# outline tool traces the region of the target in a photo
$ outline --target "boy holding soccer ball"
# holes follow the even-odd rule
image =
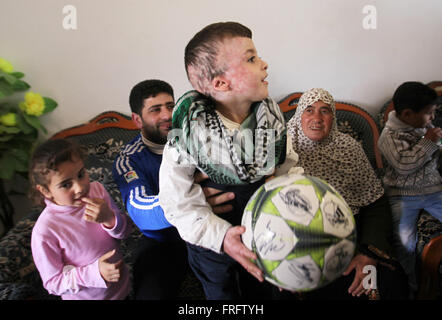
[[[199,31],[188,44],[185,51],[185,63],[187,75],[195,91],[188,92],[180,98],[174,111],[172,135],[164,150],[160,174],[160,203],[164,210],[166,218],[177,228],[182,238],[187,242],[190,266],[202,283],[207,299],[235,299],[247,297],[265,287],[246,274],[245,269],[257,279],[263,281],[262,271],[249,259],[256,259],[256,255],[245,247],[241,241],[241,235],[245,230],[240,224],[244,208],[250,197],[276,169],[283,171],[297,163],[297,157],[287,140],[284,118],[276,102],[268,97],[267,63],[259,57],[252,39],[252,32],[247,27],[235,22],[214,23]],[[215,215],[207,204],[200,186],[192,184],[194,173],[197,169],[209,175],[208,185],[235,192],[234,209],[230,214]],[[243,279],[247,284],[243,287]]]

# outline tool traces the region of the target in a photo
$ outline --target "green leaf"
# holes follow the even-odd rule
[[[29,153],[24,150],[20,149],[10,149],[1,156],[0,161],[0,165],[2,169],[0,172],[0,178],[8,179],[12,178],[15,171],[26,172],[28,169]]]
[[[0,168],[1,166],[0,175],[0,179],[10,179],[13,177],[15,169],[15,160],[13,156],[8,152],[4,152],[2,156],[0,156]]]
[[[38,137],[38,132],[37,130],[33,128],[33,130],[31,133],[22,135],[17,135],[17,140],[19,140],[26,144],[32,144],[35,142]],[[28,147],[24,148],[27,149],[27,148]],[[21,146],[20,148],[22,148]]]
[[[4,143],[0,143],[1,147],[0,153],[4,153],[15,158],[22,158],[27,159],[30,155],[33,147],[36,141],[37,137],[30,138],[29,136],[25,139],[22,137],[15,136],[13,139]],[[19,153],[21,149],[23,153],[24,151],[24,154]]]
[[[16,80],[13,84],[12,86],[14,91],[23,91],[28,90],[31,86],[27,83],[21,80]]]
[[[18,113],[16,118],[17,122],[17,126],[22,130],[24,134],[29,134],[37,129],[32,126],[30,126],[24,118],[24,116],[22,112],[21,112],[19,113]]]
[[[48,131],[47,130],[41,123],[40,126],[40,128],[46,135]]]
[[[0,135],[0,142],[6,142],[14,138],[14,135],[10,134],[2,135],[4,134]],[[0,132],[1,134],[1,130]]]
[[[7,96],[13,95],[14,91],[12,87],[7,81],[2,78],[0,78],[0,98]]]
[[[12,85],[17,81],[19,80],[15,77],[9,74],[5,74],[7,73],[3,74],[3,77],[6,81],[7,82],[11,85]]]
[[[0,126],[0,132],[6,132],[4,133],[14,134],[19,132],[22,130],[19,128],[14,126],[14,127],[7,126],[1,125]]]
[[[24,172],[28,171],[28,168],[29,154],[23,150],[15,149],[14,155],[16,160],[15,166],[15,170],[20,172]]]
[[[7,74],[8,76],[8,73],[7,73],[2,70],[0,70],[0,79],[4,78]]]
[[[47,97],[43,97],[44,102],[45,104],[45,108],[43,112],[43,114],[53,111],[58,105],[56,101],[51,98]]]
[[[10,73],[12,75],[18,79],[19,79],[23,78],[25,74],[21,72],[17,72],[19,71]]]
[[[41,129],[41,125],[39,119],[37,117],[28,115],[26,113],[22,113],[23,116],[27,123],[36,129],[39,130]]]
[[[9,102],[4,102],[0,103],[0,115],[2,115],[6,114],[13,111],[15,114],[17,109],[16,104]]]

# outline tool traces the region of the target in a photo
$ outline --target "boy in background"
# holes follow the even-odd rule
[[[387,162],[383,179],[386,192],[389,197],[393,216],[394,232],[396,237],[395,244],[398,258],[408,276],[411,292],[415,292],[417,288],[415,269],[415,251],[417,240],[417,221],[419,212],[423,209],[441,221],[442,217],[442,180],[438,170],[438,163],[440,155],[440,140],[442,136],[442,129],[432,125],[438,100],[437,93],[431,88],[419,82],[405,82],[396,89],[393,97],[394,111],[390,112],[387,122],[378,141],[378,146]]]

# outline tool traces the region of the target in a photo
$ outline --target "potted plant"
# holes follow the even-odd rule
[[[40,131],[47,133],[45,127],[41,124],[40,117],[45,114],[54,110],[57,106],[57,102],[48,97],[44,97],[37,93],[28,91],[31,87],[27,82],[23,81],[24,73],[13,70],[13,66],[6,60],[0,57],[0,200],[1,204],[0,211],[0,221],[4,226],[4,234],[13,226],[13,219],[14,209],[7,193],[5,186],[5,182],[13,179],[17,173],[27,178],[28,164],[30,157],[38,139]],[[14,94],[18,92],[25,92],[24,97]]]

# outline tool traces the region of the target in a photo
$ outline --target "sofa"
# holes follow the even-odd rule
[[[112,165],[115,158],[121,148],[138,133],[129,116],[113,111],[109,111],[99,114],[87,123],[63,130],[52,137],[72,139],[76,141],[87,149],[88,159],[86,163],[91,179],[102,183],[120,208],[124,207],[117,187],[112,178]],[[59,299],[59,297],[51,295],[44,289],[39,275],[33,262],[30,245],[31,231],[42,208],[35,207],[31,209],[28,215],[17,223],[0,241],[0,300],[36,300]],[[381,174],[382,168],[382,158],[376,146],[380,128],[376,120],[362,108],[355,105],[343,102],[336,102],[338,129],[349,134],[361,143],[374,169]],[[180,287],[180,292],[177,299],[194,300],[203,300],[204,296],[200,283],[190,270]],[[434,223],[426,216],[422,216],[419,221],[419,230],[420,236],[418,249],[420,253],[424,251],[429,242],[441,231],[440,225]],[[134,261],[133,253],[141,234],[135,225],[129,237],[121,241],[125,261],[131,269]],[[278,102],[288,122],[296,108],[301,92],[294,92]],[[436,291],[427,292],[421,296],[427,298],[434,298],[440,291],[440,285]],[[432,273],[432,277],[439,277],[439,268],[436,274]],[[132,292],[129,299],[133,299]]]
[[[116,112],[111,111],[102,113],[86,123],[56,133],[52,138],[64,138],[74,140],[84,148],[88,156],[85,165],[92,181],[99,181],[107,190],[119,208],[123,209],[122,199],[119,190],[112,177],[112,168],[114,160],[121,148],[135,136],[139,131],[134,125],[129,116]],[[0,241],[0,300],[34,300],[61,299],[57,296],[51,295],[43,288],[41,279],[33,261],[30,244],[32,229],[42,209],[38,207],[33,207],[27,216],[18,222]],[[205,298],[200,283],[190,271],[183,282],[177,299],[195,300]],[[124,260],[131,270],[134,262],[134,254],[138,240],[143,236],[138,228],[133,225],[131,234],[120,242],[124,256]],[[128,299],[133,299],[133,292],[131,292]],[[130,217],[128,221],[133,224]]]

